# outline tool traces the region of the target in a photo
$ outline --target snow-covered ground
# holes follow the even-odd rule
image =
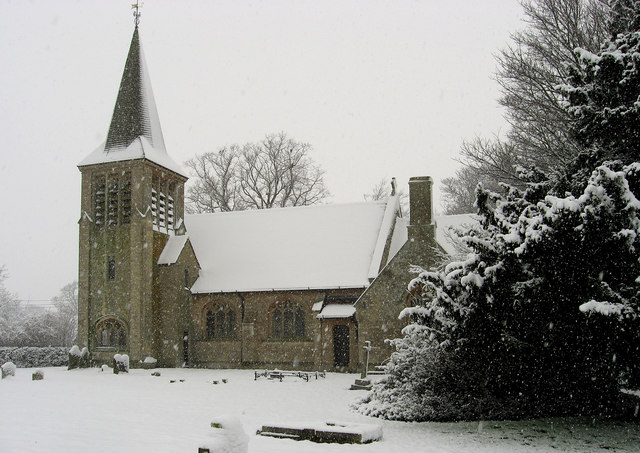
[[[110,370],[88,369],[68,371],[64,368],[45,368],[44,381],[31,381],[33,369],[16,369],[16,375],[0,380],[0,453],[52,452],[78,453],[95,452],[197,452],[198,445],[209,436],[211,420],[224,415],[237,416],[249,438],[249,453],[336,452],[392,453],[399,452],[519,452],[548,451],[585,452],[640,452],[640,424],[580,419],[549,419],[519,422],[486,421],[479,427],[477,422],[449,423],[413,423],[391,422],[368,418],[349,409],[350,403],[363,396],[364,392],[347,390],[357,375],[328,373],[325,379],[305,381],[290,377],[281,382],[264,379],[254,380],[253,371],[234,370],[158,369],[160,377],[151,376],[151,370],[133,370],[128,374],[114,375]],[[264,424],[300,422],[314,424],[326,421],[345,421],[379,424],[383,427],[383,441],[363,445],[316,444],[308,441],[301,442],[256,436],[255,432]]]

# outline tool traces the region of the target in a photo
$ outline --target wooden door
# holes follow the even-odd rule
[[[335,325],[333,328],[334,360],[334,366],[339,367],[348,367],[350,360],[350,345],[349,326],[345,325]]]

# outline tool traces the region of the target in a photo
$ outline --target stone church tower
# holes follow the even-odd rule
[[[174,276],[172,290],[161,293],[155,282],[158,278],[158,257],[169,238],[184,231],[184,187],[187,177],[167,154],[136,24],[132,39],[106,141],[78,165],[82,175],[81,216],[79,223],[79,320],[78,344],[87,347],[96,362],[109,363],[115,353],[129,354],[133,366],[148,357],[162,357],[162,343],[170,336],[176,357],[167,363],[173,366],[182,361],[183,348],[182,339],[183,331],[188,331],[188,307],[185,287],[189,283],[188,269],[183,267],[179,278]],[[169,336],[165,329],[175,329]]]

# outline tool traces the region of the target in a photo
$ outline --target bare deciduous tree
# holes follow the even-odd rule
[[[480,183],[481,177],[479,173],[472,167],[462,167],[456,171],[455,176],[443,179],[441,182],[441,190],[443,201],[442,203],[445,214],[449,215],[471,213],[475,211],[475,188]]]
[[[78,324],[78,285],[76,280],[61,288],[59,295],[53,298],[53,302],[56,310],[52,315],[55,327],[54,335],[56,336],[58,345],[65,346],[72,346],[75,342],[77,336]]]
[[[568,126],[571,120],[566,110],[561,85],[568,80],[569,72],[568,65],[578,61],[574,50],[578,47],[596,52],[607,37],[608,2],[603,0],[522,0],[526,27],[511,36],[511,43],[497,55],[497,70],[495,78],[501,89],[502,95],[499,102],[506,108],[505,116],[511,126],[505,140],[497,137],[488,140],[481,138],[466,141],[462,146],[460,160],[463,166],[473,168],[481,174],[480,180],[494,184],[501,182],[517,186],[521,184],[519,169],[535,167],[550,175],[561,171],[579,151],[577,145],[570,135]],[[451,206],[456,203],[445,196],[444,204]],[[469,188],[467,192],[473,192],[475,188]]]
[[[511,126],[508,137],[519,165],[535,166],[546,172],[554,172],[565,166],[578,152],[577,146],[569,134],[570,117],[565,108],[565,101],[559,86],[567,81],[569,74],[569,64],[578,64],[578,58],[574,50],[579,47],[596,52],[607,37],[607,5],[599,0],[527,0],[522,2],[527,26],[524,30],[513,34],[510,45],[497,55],[498,69],[495,77],[502,90],[500,102],[506,109],[506,118]]]
[[[518,166],[525,166],[520,160],[514,145],[512,142],[503,140],[496,135],[491,139],[486,139],[478,137],[472,140],[465,141],[462,146],[460,152],[460,160],[466,168],[473,169],[478,175],[479,180],[486,183],[489,182],[497,187],[497,183],[502,182],[516,186],[521,183],[518,172]]]
[[[16,295],[9,293],[3,285],[7,275],[4,267],[0,265],[0,346],[71,346],[77,335],[77,282],[73,282],[65,286],[60,290],[60,294],[52,299],[55,310],[47,309],[31,304],[21,304]]]
[[[242,146],[234,145],[222,148],[216,153],[206,153],[186,162],[186,166],[191,169],[194,179],[187,191],[187,211],[192,213],[254,209],[264,209],[277,207],[311,205],[320,202],[329,195],[324,182],[324,171],[310,158],[311,145],[288,138],[284,133],[268,135],[260,143],[248,143]]]
[[[382,178],[374,185],[369,193],[362,195],[366,201],[375,201],[384,200],[388,197],[393,194],[394,190],[395,178],[391,180],[384,178]],[[409,213],[409,196],[405,190],[396,188],[395,196],[396,194],[399,198],[399,202],[402,214],[407,216]]]
[[[187,161],[186,165],[191,169],[192,177],[186,198],[186,210],[191,213],[240,210],[246,209],[239,196],[238,171],[237,167],[241,154],[240,148],[235,144],[221,149],[216,153],[212,152],[205,153]]]
[[[382,178],[374,185],[369,193],[362,195],[366,201],[373,201],[384,200],[390,195],[392,191],[392,187],[389,182],[386,178]]]
[[[518,166],[516,162],[512,144],[497,137],[488,140],[477,137],[473,140],[464,142],[460,152],[460,161],[463,165],[456,172],[454,176],[443,179],[441,183],[442,203],[445,214],[458,214],[475,212],[476,187],[481,183],[484,188],[495,191],[500,189],[500,182],[505,182],[515,186],[520,186],[522,182],[517,171]]]
[[[23,322],[23,314],[18,300],[16,296],[8,291],[4,285],[7,276],[7,271],[5,266],[0,266],[0,346],[7,346],[12,345],[20,335]]]

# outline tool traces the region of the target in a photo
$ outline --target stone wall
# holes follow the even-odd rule
[[[308,370],[333,369],[333,345],[324,329],[329,327],[330,323],[316,318],[318,313],[312,310],[315,303],[323,300],[327,297],[356,297],[361,293],[362,289],[318,291],[310,290],[206,294],[194,296],[191,312],[194,331],[194,366],[219,367],[278,368]],[[304,313],[305,334],[303,338],[293,338],[286,340],[273,337],[272,315],[274,308],[288,303],[300,307]],[[231,338],[207,338],[206,313],[212,307],[222,307],[224,311],[235,310],[236,314],[235,336]],[[347,319],[340,322],[350,325],[352,341],[351,346],[351,357],[354,369],[358,368],[358,360],[355,324]]]
[[[158,248],[162,246],[167,236],[153,230],[153,219],[150,212],[152,185],[153,179],[170,180],[175,186],[178,194],[182,195],[185,178],[145,160],[137,160],[93,165],[82,168],[82,198],[79,243],[79,345],[88,347],[93,360],[98,363],[109,363],[115,353],[129,354],[133,366],[146,357],[154,355],[154,333],[155,329],[152,298],[155,267],[159,253]],[[102,178],[112,178],[122,183],[124,173],[130,180],[130,215],[128,223],[120,220],[114,224],[110,224],[105,217],[102,225],[97,225],[95,207],[96,188]],[[96,329],[100,321],[113,318],[123,325],[126,332],[126,341],[124,345],[104,346],[100,344]],[[179,201],[174,208],[177,217],[183,218],[183,202]],[[118,185],[118,193],[122,195],[123,185]],[[118,204],[118,217],[124,208]],[[109,261],[113,261],[111,273]]]
[[[157,359],[159,367],[181,367],[186,361],[190,362],[192,357],[197,355],[197,351],[193,351],[194,345],[192,320],[189,309],[191,305],[192,297],[189,289],[194,282],[198,275],[199,266],[190,242],[187,241],[176,262],[170,265],[155,265],[154,279],[153,312],[153,357]],[[164,239],[158,243],[159,254],[164,247],[168,238],[167,236],[156,233]],[[185,357],[185,331],[186,333],[187,357]]]

